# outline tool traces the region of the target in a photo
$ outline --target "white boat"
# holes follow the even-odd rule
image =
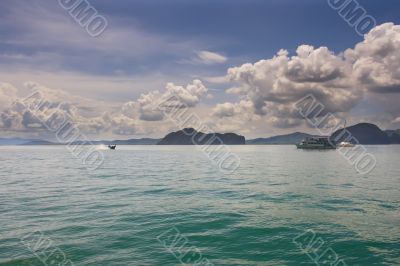
[[[353,147],[356,145],[350,142],[342,141],[344,142],[340,142],[338,146],[339,147]]]
[[[347,147],[354,147],[355,145],[354,143],[346,141],[343,141],[341,142],[336,146],[340,148]],[[343,128],[343,132],[346,128],[347,120],[345,120]]]
[[[305,139],[298,144],[296,145],[298,149],[312,149],[319,150],[332,149],[336,149],[336,145],[330,141],[328,137],[310,137]]]

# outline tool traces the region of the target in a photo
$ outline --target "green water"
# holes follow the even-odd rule
[[[191,265],[231,265],[334,265],[325,257],[315,259],[330,248],[334,251],[336,265],[400,265],[400,167],[399,162],[400,146],[367,146],[368,150],[377,158],[377,166],[371,173],[362,176],[336,151],[301,151],[292,146],[235,146],[230,149],[241,158],[240,167],[232,174],[222,174],[199,149],[189,146],[120,146],[114,151],[104,150],[104,164],[96,171],[89,171],[63,147],[42,146],[38,147],[0,147],[0,265],[122,265],[180,265],[184,262]],[[318,249],[307,247],[311,242],[298,235],[311,233],[324,244]],[[180,249],[177,243],[188,242]]]

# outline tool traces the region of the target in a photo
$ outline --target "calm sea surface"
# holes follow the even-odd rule
[[[45,265],[41,260],[50,265],[105,265],[179,265],[190,256],[203,259],[203,265],[250,265],[315,265],[313,259],[321,265],[332,265],[324,258],[337,256],[339,265],[400,265],[400,145],[387,146],[367,146],[368,151],[376,156],[378,166],[370,173],[362,177],[337,151],[301,151],[292,146],[231,146],[232,151],[241,158],[241,166],[232,174],[223,174],[195,146],[118,146],[116,151],[104,150],[105,161],[101,168],[90,172],[62,146],[0,147],[0,265]],[[180,241],[187,242],[181,250],[175,243]],[[191,247],[191,254],[183,252]]]

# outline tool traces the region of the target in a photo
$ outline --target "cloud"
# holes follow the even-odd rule
[[[262,127],[263,122],[260,116],[254,113],[254,107],[252,102],[248,100],[241,100],[240,102],[234,103],[227,102],[218,104],[212,109],[211,115],[206,121],[215,131],[228,132],[234,132],[249,133],[255,129],[254,126]]]
[[[201,81],[196,79],[190,84],[189,84],[185,87],[176,85],[173,83],[168,83],[166,87],[166,94],[178,96],[181,102],[189,107],[194,107],[199,103],[201,98],[207,94],[208,90],[203,84]]]
[[[40,84],[46,84],[47,87],[54,88],[72,95],[78,95],[87,99],[106,100],[109,104],[113,102],[118,103],[124,102],[128,98],[137,98],[142,94],[157,88],[161,88],[172,79],[179,79],[176,77],[158,73],[151,73],[120,76],[111,75],[94,75],[77,72],[63,71],[46,71],[34,69],[14,70],[0,70],[0,80],[19,86],[22,90],[23,81],[32,80]]]
[[[137,101],[138,110],[139,114],[139,119],[146,121],[159,121],[164,119],[164,117],[163,112],[156,108],[156,103],[161,99],[162,95],[159,91],[155,91],[146,94],[142,94]],[[135,103],[131,103],[131,105],[135,105]]]
[[[78,112],[78,108],[71,103],[75,96],[71,96],[63,92],[45,87],[33,82],[28,82],[24,85],[30,92],[30,94],[23,98],[17,98],[11,105],[4,109],[1,115],[1,124],[3,129],[10,131],[44,131],[46,128],[42,122],[47,121],[46,125],[56,125],[63,121],[79,122],[81,118]],[[17,90],[15,86],[13,90]]]
[[[397,117],[394,119],[393,119],[392,123],[400,123],[400,116],[398,117]]]
[[[4,83],[0,82],[0,110],[4,108],[6,106],[10,104],[17,99],[17,90],[15,87],[8,83]]]
[[[192,83],[188,84],[185,86],[180,86],[173,83],[167,83],[164,93],[157,90],[141,95],[136,101],[132,101],[124,104],[122,108],[124,114],[130,116],[134,116],[135,114],[139,114],[139,119],[145,121],[160,121],[164,119],[164,114],[162,110],[158,108],[157,103],[163,99],[167,99],[173,95],[179,98],[180,103],[190,108],[194,107],[199,103],[201,99],[207,95],[208,90],[203,84],[200,80],[193,80]]]
[[[190,42],[170,40],[167,36],[147,32],[136,26],[137,24],[125,18],[106,16],[110,23],[102,35],[97,38],[90,37],[87,32],[71,19],[68,13],[56,2],[50,4],[46,1],[38,1],[32,4],[27,2],[21,3],[12,1],[12,4],[5,4],[1,6],[6,12],[2,17],[2,27],[14,29],[13,34],[7,39],[3,43],[12,45],[23,48],[28,46],[33,50],[37,49],[43,52],[50,50],[67,52],[74,56],[78,50],[87,54],[95,52],[100,53],[104,56],[119,56],[136,58],[157,53],[178,53],[184,51],[189,52],[191,46]],[[161,51],[159,47],[165,47]]]
[[[208,77],[204,77],[204,80],[211,83],[219,84],[228,83],[229,81],[228,77],[226,75],[224,76],[216,76]]]
[[[220,118],[232,118],[236,116],[243,116],[243,111],[266,117],[265,122],[275,127],[284,128],[300,126],[305,121],[293,106],[298,100],[307,95],[311,94],[325,107],[319,116],[330,113],[339,118],[343,117],[356,107],[366,97],[377,107],[386,111],[387,120],[396,123],[396,119],[400,114],[400,108],[396,103],[400,98],[400,26],[392,23],[386,23],[376,27],[366,34],[364,40],[342,53],[336,54],[326,47],[315,48],[309,45],[300,45],[294,55],[290,56],[287,50],[280,50],[273,58],[260,60],[254,63],[247,63],[227,69],[227,78],[236,84],[225,92],[239,95],[241,102],[218,104],[214,109],[213,116]],[[240,108],[242,101],[251,101],[253,108],[244,109]],[[390,98],[386,95],[390,93]]]
[[[87,116],[87,110],[91,106],[104,106],[102,102],[71,95],[63,91],[46,87],[34,82],[26,82],[24,85],[29,94],[22,98],[18,98],[1,112],[0,117],[0,125],[3,130],[11,132],[40,133],[44,135],[49,135],[51,131],[58,128],[64,123],[69,122],[79,129],[85,134],[94,134],[103,133],[111,130],[116,130],[121,133],[127,132],[126,128],[128,124],[132,128],[134,123],[132,119],[128,118],[124,119],[117,117],[116,118],[110,113],[105,112],[103,115]],[[10,85],[13,91],[18,90]],[[98,112],[89,112],[92,115]]]
[[[251,114],[253,111],[253,106],[252,102],[243,100],[238,103],[232,103],[226,102],[221,104],[217,104],[213,109],[212,115],[217,117],[219,118],[223,118],[239,116],[241,114]]]
[[[298,83],[322,83],[334,80],[345,76],[346,65],[342,58],[333,54],[327,47],[321,47],[317,49],[309,45],[302,45],[297,48],[297,56],[293,56],[289,61],[287,65],[287,69],[284,74],[290,81]]]
[[[236,106],[237,104],[227,102],[225,103],[219,104],[218,103],[214,109],[213,114],[214,115],[220,118],[227,117],[232,117],[238,113],[237,110]]]
[[[172,95],[178,96],[181,103],[191,108],[196,112],[203,108],[205,121],[215,126],[215,129],[240,131],[271,127],[283,129],[301,126],[305,122],[293,104],[308,94],[314,95],[325,107],[323,114],[330,112],[339,117],[350,115],[352,110],[366,98],[380,108],[386,111],[388,123],[399,124],[400,108],[397,104],[400,96],[400,37],[400,26],[388,22],[371,30],[361,42],[341,53],[335,53],[327,47],[316,47],[301,44],[293,55],[283,49],[277,52],[275,56],[229,68],[225,77],[205,78],[206,81],[216,83],[234,83],[226,92],[238,96],[236,102],[221,101],[212,108],[199,104],[208,95],[208,88],[199,80],[194,80],[185,86],[167,82],[164,75],[153,78],[149,76],[137,84],[132,84],[135,79],[130,79],[126,76],[108,76],[102,79],[95,75],[80,75],[76,72],[62,72],[58,75],[47,74],[46,79],[52,80],[51,89],[32,82],[25,83],[25,87],[19,90],[9,83],[0,83],[0,106],[4,109],[0,114],[0,126],[5,130],[17,132],[41,132],[45,129],[40,125],[40,120],[66,116],[79,126],[87,134],[100,134],[129,135],[150,132],[160,132],[158,127],[170,128],[171,124],[166,122],[162,111],[155,108],[155,103]],[[24,95],[31,90],[38,90],[46,103],[43,109],[35,110],[23,104],[17,95]],[[199,51],[193,59],[202,64],[220,64],[227,61],[227,57],[208,51]],[[99,94],[103,94],[97,99],[114,97],[115,91],[110,91],[116,84],[123,87],[123,96],[118,99],[121,103],[101,101],[87,98]],[[3,71],[0,75],[3,79],[22,80],[20,74]],[[59,87],[72,80],[74,84],[69,84],[69,92]],[[11,40],[20,46],[24,44],[24,39]],[[124,47],[115,51],[121,55],[127,52]],[[20,55],[14,60],[28,60],[25,55]],[[79,38],[79,48],[87,49]],[[75,95],[70,92],[82,92],[85,97]],[[155,90],[150,88],[160,88],[166,83],[165,89]],[[31,72],[32,79],[37,73]],[[103,47],[93,47],[97,51]],[[42,55],[45,63],[47,55]],[[145,89],[142,84],[149,84]],[[72,47],[73,43],[66,43]],[[8,57],[13,55],[2,55]]]
[[[196,53],[199,61],[204,64],[219,64],[223,63],[227,61],[227,57],[224,56],[220,54],[213,52],[203,50]]]
[[[273,58],[265,60],[261,60],[253,64],[249,63],[228,70],[228,77],[233,81],[237,82],[240,86],[230,90],[228,92],[244,95],[253,102],[254,108],[256,114],[265,115],[281,105],[292,105],[297,101],[306,95],[311,93],[326,107],[325,112],[341,112],[350,110],[362,98],[362,91],[354,87],[351,75],[351,65],[341,56],[335,54],[325,47],[315,48],[308,45],[302,45],[298,47],[295,56],[289,57],[287,50],[280,50]],[[294,112],[284,112],[290,114]]]
[[[400,124],[400,117],[396,117],[398,118],[393,119],[392,123],[395,124]]]
[[[191,58],[187,58],[179,60],[178,63],[199,66],[209,66],[214,65],[221,64],[225,63],[228,59],[228,58],[218,53],[204,50],[200,50],[202,51],[195,51],[195,56],[194,54]],[[208,79],[212,80],[215,78],[211,77],[204,77],[204,79],[208,81]],[[217,77],[216,82],[220,82]]]
[[[138,125],[137,121],[126,116],[122,115],[118,115],[111,118],[111,124],[110,124],[112,132],[113,133],[117,135],[132,135],[138,132]]]
[[[356,45],[354,49],[349,49],[345,52],[345,56],[353,63],[353,72],[359,83],[368,91],[378,93],[400,93],[400,25],[395,25],[392,23],[385,23],[374,28],[366,35],[364,40]]]
[[[11,132],[42,133],[45,134],[48,129],[44,124],[54,126],[54,127],[67,121],[72,123],[81,130],[83,134],[96,135],[107,133],[111,133],[115,135],[123,135],[144,134],[150,131],[153,131],[151,122],[161,122],[164,118],[164,113],[159,109],[157,109],[157,103],[162,99],[174,95],[179,98],[180,104],[184,104],[188,107],[193,108],[199,103],[201,99],[207,95],[208,90],[200,80],[194,80],[185,86],[180,86],[173,83],[167,83],[164,92],[154,91],[141,95],[137,100],[124,103],[118,108],[113,107],[106,103],[73,95],[61,90],[46,87],[34,82],[28,82],[24,83],[24,90],[29,91],[28,97],[18,98],[17,96],[18,89],[9,84],[3,83],[0,84],[0,102],[8,102],[7,106],[0,114],[0,126],[4,131]],[[15,99],[12,104],[10,98]],[[149,126],[148,131],[145,126]]]

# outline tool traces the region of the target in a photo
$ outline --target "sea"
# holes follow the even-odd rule
[[[103,146],[95,147],[105,157],[98,169],[89,169],[64,146],[0,146],[0,265],[105,265],[207,265],[400,265],[400,145],[365,146],[366,150],[376,158],[376,167],[367,173],[360,174],[352,163],[336,150],[316,151],[297,150],[293,145],[229,146],[230,151],[240,159],[240,166],[233,172],[222,171],[201,148],[193,146],[118,146],[116,150],[109,150]]]

